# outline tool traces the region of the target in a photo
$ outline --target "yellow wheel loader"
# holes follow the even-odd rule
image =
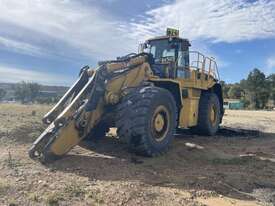
[[[199,52],[189,51],[190,44],[187,39],[180,38],[178,30],[167,29],[167,35],[150,39],[140,46],[140,50],[138,54],[133,53],[112,61],[99,62],[97,68],[86,67],[82,68],[78,79],[54,107],[44,116],[43,122],[49,126],[35,141],[29,151],[29,156],[42,162],[48,162],[57,159],[67,153],[75,146],[88,139],[93,139],[104,136],[110,127],[116,127],[118,138],[126,142],[131,150],[137,154],[148,156],[154,156],[166,152],[173,139],[176,128],[191,128],[194,132],[205,135],[215,135],[224,115],[222,89],[219,80],[217,65],[213,58],[206,57]]]

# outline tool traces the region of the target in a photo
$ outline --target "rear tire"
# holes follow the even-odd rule
[[[212,136],[210,135],[215,135],[218,130],[221,116],[220,105],[219,99],[215,93],[211,93],[207,92],[202,94],[200,99],[199,108],[198,118],[198,122],[197,126],[192,128],[192,132],[194,132],[198,134]]]
[[[173,95],[167,90],[162,88],[151,86],[138,88],[131,91],[124,97],[118,107],[117,119],[116,123],[118,136],[128,143],[130,150],[138,154],[146,156],[155,156],[160,154],[166,152],[174,136],[174,130],[176,126],[177,112],[176,104]]]

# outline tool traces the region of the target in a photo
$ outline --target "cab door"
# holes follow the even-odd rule
[[[190,75],[189,62],[189,50],[185,51],[181,50],[178,52],[178,56],[176,64],[177,66],[177,78],[183,79],[190,78],[191,73]]]

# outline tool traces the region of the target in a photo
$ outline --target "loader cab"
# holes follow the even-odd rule
[[[179,38],[177,30],[167,30],[167,35],[165,36],[155,38],[147,40],[145,44],[146,52],[150,54],[151,58],[151,66],[153,71],[155,75],[159,76],[161,78],[185,78],[189,76],[189,47],[191,46],[188,40],[186,39]]]

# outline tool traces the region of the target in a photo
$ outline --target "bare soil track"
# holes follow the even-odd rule
[[[43,165],[30,159],[27,154],[28,149],[35,138],[42,132],[44,127],[41,122],[41,117],[49,108],[48,106],[34,105],[0,104],[0,205],[180,205],[195,206],[200,205],[223,206],[238,205],[242,206],[265,205],[275,205],[275,112],[263,111],[227,111],[223,123],[224,128],[214,137],[195,136],[184,130],[177,135],[169,151],[166,155],[155,158],[145,158],[128,153],[126,146],[118,141],[116,137],[107,137],[101,140],[89,149],[84,149],[78,146],[60,160],[48,165]],[[115,136],[114,133],[108,136]]]

